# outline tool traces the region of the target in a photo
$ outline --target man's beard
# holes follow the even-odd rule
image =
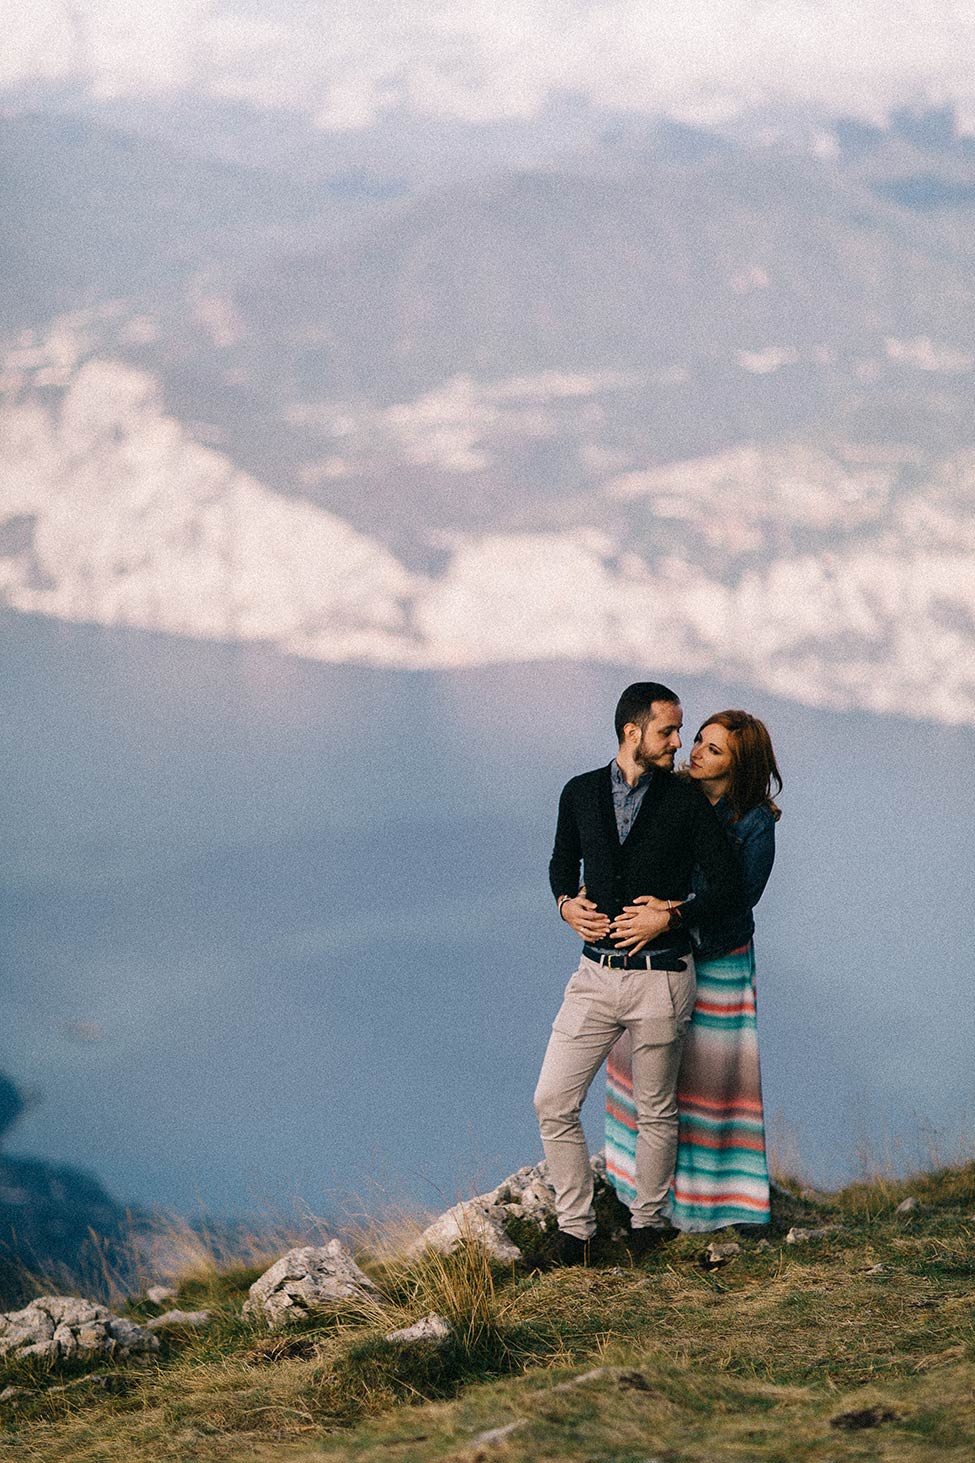
[[[675,756],[674,752],[662,752],[654,755],[641,743],[634,753],[634,760],[641,769],[645,772],[655,768],[662,770],[672,770]]]

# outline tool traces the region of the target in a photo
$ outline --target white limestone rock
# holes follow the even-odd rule
[[[742,1249],[740,1244],[734,1241],[724,1242],[711,1242],[706,1252],[706,1258],[709,1266],[716,1267],[726,1264],[732,1259],[741,1255]]]
[[[789,1245],[796,1245],[803,1244],[829,1236],[835,1233],[841,1227],[836,1225],[830,1225],[825,1227],[815,1228],[805,1228],[793,1226],[786,1235],[785,1243]]]
[[[522,1259],[522,1252],[508,1235],[506,1226],[509,1219],[526,1220],[536,1224],[541,1232],[552,1226],[555,1220],[554,1192],[548,1180],[547,1163],[523,1167],[489,1192],[453,1206],[430,1225],[411,1248],[413,1254],[429,1249],[448,1254],[464,1241],[472,1241],[482,1246],[490,1258],[506,1263]],[[591,1161],[597,1193],[606,1184],[604,1156],[600,1153],[592,1156]]]
[[[158,1349],[159,1341],[145,1329],[126,1318],[114,1316],[105,1306],[78,1297],[44,1296],[36,1299],[20,1311],[0,1314],[0,1356],[34,1357],[51,1361],[77,1355],[114,1357],[149,1354]]]
[[[448,1254],[466,1242],[474,1243],[483,1249],[490,1258],[503,1262],[518,1261],[523,1253],[506,1235],[503,1222],[503,1214],[484,1205],[478,1198],[458,1204],[434,1221],[423,1233],[410,1252],[417,1253],[427,1250]]]
[[[533,1220],[542,1229],[555,1214],[554,1193],[547,1180],[547,1165],[521,1168],[491,1191],[454,1206],[429,1225],[412,1248],[417,1253],[426,1250],[449,1253],[466,1241],[481,1245],[490,1258],[506,1263],[522,1259],[522,1251],[506,1234],[506,1221],[510,1218]]]
[[[13,1353],[21,1358],[33,1358],[46,1361],[56,1361],[60,1355],[58,1343],[52,1339],[22,1346]]]
[[[250,1287],[249,1298],[243,1308],[245,1314],[262,1315],[272,1327],[305,1318],[313,1311],[347,1301],[371,1297],[376,1293],[375,1286],[356,1264],[350,1252],[337,1238],[320,1247],[309,1246],[294,1248],[274,1264]]]
[[[62,1322],[60,1325],[56,1326],[52,1340],[52,1344],[57,1348],[60,1356],[65,1357],[72,1355],[78,1348],[78,1338],[70,1326]]]
[[[430,1313],[411,1326],[386,1333],[385,1340],[390,1343],[402,1345],[421,1344],[430,1344],[439,1345],[448,1340],[452,1334],[449,1322],[443,1317],[435,1313]]]

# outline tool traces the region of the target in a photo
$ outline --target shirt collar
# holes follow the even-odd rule
[[[627,793],[632,793],[646,784],[653,775],[654,769],[650,768],[642,774],[637,783],[632,787],[628,784],[624,773],[619,765],[618,760],[614,757],[610,765],[611,778],[615,786],[623,790]]]

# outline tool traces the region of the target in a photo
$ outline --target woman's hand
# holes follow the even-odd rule
[[[610,932],[610,922],[608,916],[599,912],[597,906],[587,898],[584,887],[576,897],[562,901],[560,915],[586,942],[593,942],[603,938]]]
[[[651,896],[638,896],[631,905],[626,905],[611,927],[615,946],[635,955],[648,943],[668,928],[673,902],[659,900]]]

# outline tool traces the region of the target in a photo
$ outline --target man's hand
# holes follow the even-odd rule
[[[608,916],[599,912],[595,903],[588,899],[583,889],[576,897],[562,901],[560,916],[587,942],[599,941],[609,933],[610,923]]]
[[[638,896],[631,905],[626,905],[611,927],[616,947],[625,950],[630,954],[636,954],[648,943],[668,928],[673,902],[662,901],[650,896]]]

